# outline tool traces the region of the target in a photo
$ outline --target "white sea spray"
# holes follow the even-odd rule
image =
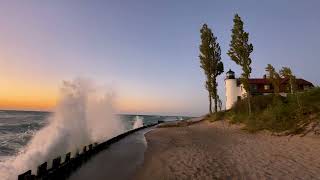
[[[135,116],[135,120],[133,125],[133,129],[135,129],[143,126],[143,117],[139,116]]]
[[[88,144],[101,141],[121,133],[124,131],[124,126],[120,120],[114,115],[113,100],[114,97],[112,93],[101,93],[101,90],[97,88],[91,80],[79,78],[71,81],[64,81],[60,93],[60,98],[57,106],[53,114],[49,117],[47,125],[36,133],[30,141],[27,146],[22,149],[17,155],[3,162],[0,162],[0,176],[2,180],[6,180],[17,179],[17,175],[31,169],[35,174],[37,166],[46,161],[51,164],[52,159],[69,152],[74,152]]]

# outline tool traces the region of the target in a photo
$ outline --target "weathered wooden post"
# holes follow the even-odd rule
[[[18,180],[24,180],[28,177],[26,176],[31,176],[31,170],[26,171],[25,173],[21,174],[18,176]]]
[[[52,165],[52,169],[58,169],[60,165],[61,161],[61,157],[60,156],[58,157],[54,159],[53,158]]]
[[[47,173],[47,162],[44,163],[39,166],[38,165],[37,173],[37,177],[42,177],[46,175]]]
[[[81,162],[80,156],[80,154],[79,150],[77,150],[72,160],[71,161],[72,170],[73,170],[77,169],[78,165],[79,167]]]
[[[71,159],[71,152],[70,152],[66,154],[64,162],[65,163],[69,162]]]
[[[98,143],[93,143],[93,154],[96,154],[98,151],[98,147],[97,149]]]
[[[63,174],[63,178],[66,179],[70,174],[72,169],[71,166],[72,168],[71,156],[71,152],[70,152],[66,154],[65,157],[64,161],[60,168],[62,169],[61,172]]]
[[[86,162],[88,159],[88,153],[87,146],[85,146],[83,147],[82,158],[83,162]]]
[[[63,176],[63,174],[61,174],[62,172],[60,168],[61,162],[61,156],[58,157],[54,159],[53,159],[52,163],[52,167],[51,168],[48,177],[49,175],[49,179],[61,179]]]
[[[84,146],[83,149],[83,153],[86,153],[87,151],[87,146]]]
[[[93,146],[94,145],[90,144],[88,146],[88,155],[90,158],[93,154]]]

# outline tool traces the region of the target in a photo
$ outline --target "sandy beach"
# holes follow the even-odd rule
[[[314,137],[284,136],[278,137],[266,132],[251,134],[243,130],[237,125],[230,125],[223,121],[211,123],[204,121],[199,123],[183,127],[158,128],[146,134],[148,145],[143,165],[138,170],[133,179],[140,180],[159,179],[163,180],[180,179],[239,179],[320,179],[320,137]]]

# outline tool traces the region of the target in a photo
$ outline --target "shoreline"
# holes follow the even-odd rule
[[[220,121],[211,123],[204,121],[188,126],[165,128],[167,127],[157,128],[145,134],[148,145],[145,154],[143,163],[138,169],[133,179],[137,180],[154,179],[240,179],[320,179],[320,137],[278,136],[273,136],[269,133],[263,132],[252,134],[245,131],[238,125],[231,125],[226,122]]]
[[[103,180],[107,178],[109,179],[126,180],[131,178],[134,174],[136,169],[143,163],[144,157],[144,153],[147,147],[147,143],[144,134],[152,130],[153,126],[149,128],[143,129],[135,132],[120,140],[112,144],[106,149],[97,154],[84,164],[71,175],[67,180],[86,180],[88,179]]]

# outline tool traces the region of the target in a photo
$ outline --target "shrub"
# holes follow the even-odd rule
[[[252,112],[258,112],[267,108],[272,102],[274,98],[274,96],[272,95],[264,95],[266,96],[261,95],[259,96],[254,96],[251,98],[251,102]],[[236,102],[233,107],[231,111],[232,111],[236,113],[243,113],[248,112],[247,101],[247,99],[246,98]]]
[[[241,100],[235,103],[234,107],[226,114],[231,120],[232,123],[242,123],[246,124],[246,129],[253,132],[265,129],[275,132],[287,131],[296,132],[300,132],[310,121],[310,115],[317,115],[319,120],[320,104],[320,88],[315,88],[310,90],[290,95],[286,97],[272,95],[260,96],[253,96],[251,101],[252,105],[252,113],[251,117],[248,116],[247,103],[246,99]]]
[[[218,111],[220,112],[216,112],[212,114],[209,118],[209,119],[212,123],[214,121],[223,120],[225,117],[225,113],[227,112],[223,111]]]

